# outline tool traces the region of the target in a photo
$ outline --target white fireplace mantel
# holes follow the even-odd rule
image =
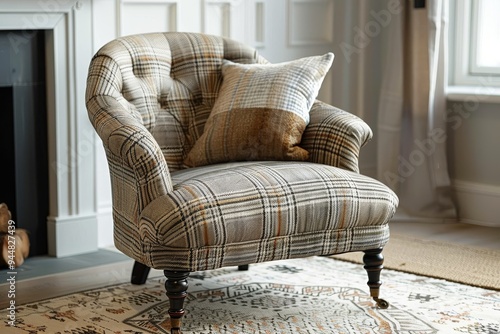
[[[88,65],[92,56],[92,23],[91,0],[1,0],[0,5],[0,30],[15,30],[9,39],[13,47],[30,38],[30,30],[45,30],[46,42],[46,73],[48,128],[49,192],[49,214],[47,221],[49,255],[60,257],[94,251],[98,249],[95,162],[95,134],[88,120],[84,101],[86,80]]]

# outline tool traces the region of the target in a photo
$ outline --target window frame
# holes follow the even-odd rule
[[[477,35],[478,25],[479,0],[455,0],[450,1],[449,30],[449,85],[452,86],[461,86],[500,87],[500,67],[486,67],[477,65],[475,49],[477,45],[477,40],[473,37]]]

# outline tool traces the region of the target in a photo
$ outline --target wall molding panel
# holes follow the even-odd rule
[[[205,33],[229,37],[231,36],[231,21],[232,1],[213,1],[205,1],[203,12],[203,30]]]
[[[255,28],[253,36],[254,44],[255,48],[260,48],[265,46],[265,31],[266,27],[265,22],[265,3],[262,1],[256,1],[253,9],[255,10],[254,15]]]
[[[203,0],[202,9],[202,32],[234,39],[248,43],[247,28],[249,26],[249,22],[247,13],[250,7],[255,2],[252,0],[248,1],[238,0]]]
[[[154,1],[126,0],[121,0],[118,7],[117,5],[119,23],[118,26],[119,27],[118,34],[122,36],[144,32],[165,31],[177,31],[178,27],[177,23],[178,19],[177,14],[177,1],[164,1],[158,0]]]

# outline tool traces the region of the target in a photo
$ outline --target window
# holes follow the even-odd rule
[[[500,23],[500,0],[450,0],[450,51],[449,55],[450,65],[450,86],[456,86],[500,87],[500,45],[499,41]],[[498,93],[498,89],[491,89],[492,92]]]

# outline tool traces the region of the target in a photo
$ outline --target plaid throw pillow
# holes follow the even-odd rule
[[[222,84],[217,98],[202,134],[186,157],[185,164],[191,167],[231,161],[260,160],[308,160],[308,152],[299,146],[303,132],[309,121],[309,111],[316,98],[322,83],[333,61],[333,52],[320,56],[308,57],[277,64],[238,64],[224,60],[222,66]]]

